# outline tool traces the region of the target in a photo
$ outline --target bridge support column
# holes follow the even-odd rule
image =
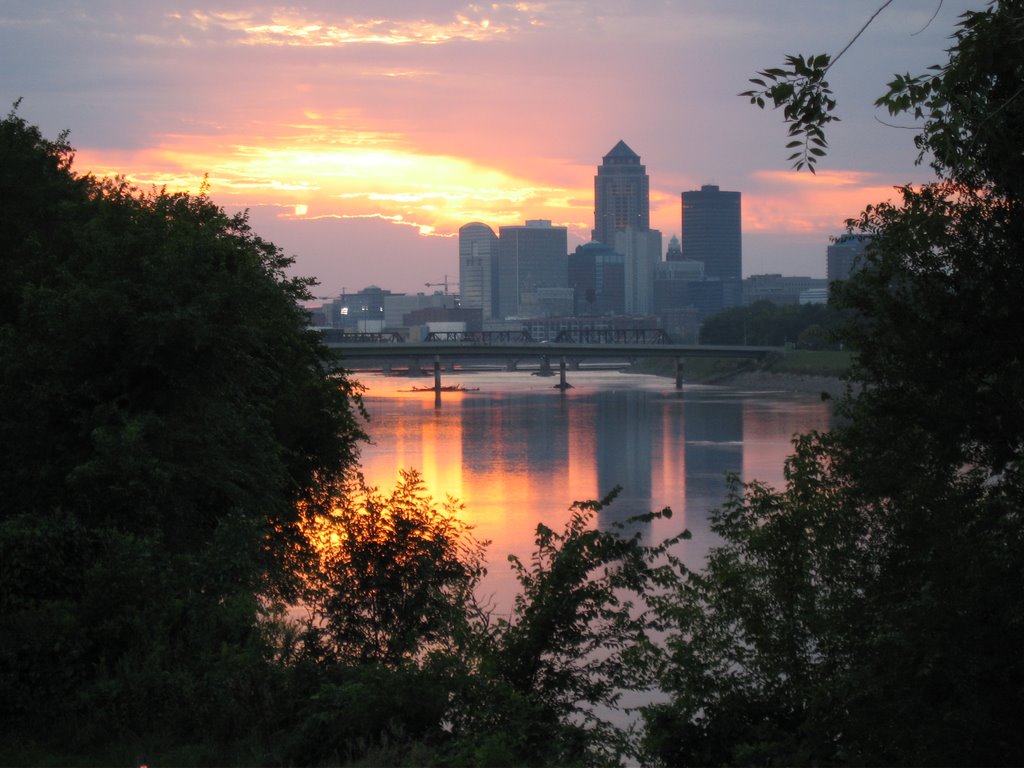
[[[439,355],[434,355],[434,390],[437,395],[439,395],[441,390],[441,364]]]
[[[558,388],[564,392],[569,386],[566,380],[566,360],[564,356],[560,358],[560,379],[559,383]]]
[[[506,367],[506,371],[513,372],[517,370],[517,365],[518,361],[511,358],[507,360]]]
[[[683,358],[676,358],[675,373],[675,387],[678,391],[682,389],[683,379]]]
[[[542,356],[540,360],[540,367],[537,375],[542,376],[554,376],[552,369],[551,371],[550,359],[546,356]]]
[[[579,371],[581,363],[581,358],[572,358],[570,361],[570,366],[573,371]]]

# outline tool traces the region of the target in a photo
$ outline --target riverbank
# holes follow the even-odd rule
[[[778,391],[807,394],[824,394],[834,399],[838,399],[845,393],[846,384],[840,377],[779,372],[773,372],[769,370],[755,369],[732,373],[701,382],[741,388],[765,391]]]
[[[849,369],[851,361],[849,353],[790,350],[776,354],[761,362],[748,360],[693,358],[684,360],[684,379],[692,383],[712,384],[766,391],[778,391],[808,394],[825,394],[833,398],[840,398],[847,390],[843,376]],[[669,361],[652,359],[639,361],[629,369],[633,372],[675,377],[675,365]]]

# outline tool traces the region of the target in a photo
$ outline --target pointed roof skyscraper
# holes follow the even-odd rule
[[[617,144],[604,156],[603,161],[606,164],[640,164],[640,157],[623,140],[619,140]]]
[[[649,230],[649,179],[638,155],[621,139],[604,157],[595,177],[595,224],[592,234],[593,240],[615,247],[615,232],[631,227],[639,232]]]

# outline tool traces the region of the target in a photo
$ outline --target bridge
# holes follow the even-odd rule
[[[644,336],[636,336],[634,341],[613,341],[593,340],[586,341],[562,340],[540,342],[529,340],[493,340],[478,336],[449,334],[421,342],[373,339],[357,340],[325,334],[325,345],[344,363],[359,361],[404,359],[412,361],[412,366],[418,366],[417,359],[432,358],[434,363],[435,390],[440,392],[441,359],[499,359],[510,361],[510,371],[521,359],[534,359],[540,362],[542,372],[550,372],[551,360],[558,360],[560,371],[559,389],[567,389],[566,364],[570,359],[577,368],[580,360],[588,358],[605,358],[633,360],[644,358],[668,358],[676,360],[675,387],[681,390],[683,378],[683,360],[687,358],[733,358],[762,359],[779,350],[773,347],[710,345],[687,345],[668,343],[663,332],[651,332],[649,328]]]

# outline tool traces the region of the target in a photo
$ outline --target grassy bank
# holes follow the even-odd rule
[[[779,354],[771,357],[764,366],[764,370],[775,373],[782,373],[817,376],[838,377],[846,373],[850,368],[852,361],[852,353],[847,351],[829,351],[787,350]]]
[[[687,381],[706,383],[722,381],[741,373],[756,371],[768,373],[835,378],[842,376],[849,368],[851,363],[851,353],[836,351],[781,350],[762,361],[724,358],[684,358],[684,376]],[[634,372],[675,377],[675,361],[661,359],[639,360],[632,368]]]

